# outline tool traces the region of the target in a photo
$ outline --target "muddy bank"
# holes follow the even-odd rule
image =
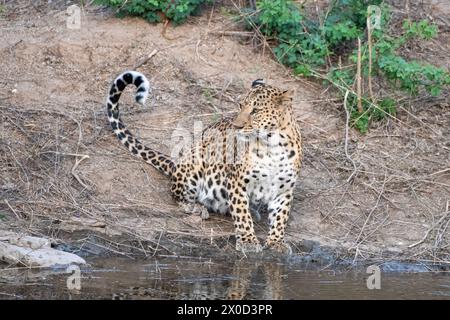
[[[383,272],[435,272],[450,271],[450,266],[446,264],[418,262],[414,260],[402,259],[391,252],[383,252],[383,259],[366,259],[362,261],[355,261],[344,248],[324,245],[317,241],[305,240],[291,244],[294,249],[291,255],[280,254],[266,249],[261,253],[254,253],[244,254],[235,250],[233,239],[227,238],[216,240],[212,243],[207,240],[196,237],[184,236],[176,241],[172,238],[165,235],[159,238],[156,251],[147,250],[147,252],[143,252],[143,247],[155,247],[154,243],[130,241],[130,237],[115,237],[108,240],[97,234],[82,232],[60,235],[67,240],[62,243],[52,245],[56,249],[73,253],[85,258],[89,265],[96,266],[96,261],[120,258],[124,261],[128,260],[131,264],[133,260],[150,261],[158,257],[185,261],[204,261],[213,260],[219,262],[247,260],[252,263],[277,263],[296,266],[305,270],[324,270],[364,272],[369,265],[378,265]],[[72,240],[79,237],[79,241]]]

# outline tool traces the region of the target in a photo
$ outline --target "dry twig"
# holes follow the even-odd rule
[[[358,38],[358,43],[357,62],[357,75],[356,73],[357,81],[356,79],[357,87],[357,108],[359,113],[363,113],[362,100],[362,83],[361,64],[361,40],[362,39]]]
[[[347,182],[348,182],[352,181],[354,177],[357,172],[357,167],[354,160],[351,158],[348,152],[348,136],[349,126],[350,114],[347,105],[347,101],[349,93],[349,91],[347,90],[344,97],[344,109],[346,113],[346,117],[345,134],[344,148],[345,154],[348,160],[352,163],[353,167],[353,171],[351,175],[347,178]]]
[[[143,58],[142,58],[137,62],[135,64],[133,68],[135,70],[139,68],[145,64],[154,56],[158,53],[158,50],[154,49],[149,55]]]

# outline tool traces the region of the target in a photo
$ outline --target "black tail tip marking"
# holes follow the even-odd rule
[[[140,104],[144,104],[146,99],[145,95],[141,94],[137,94],[135,97],[136,102]]]
[[[253,81],[252,84],[252,88],[256,87],[257,86],[264,86],[265,84],[264,80],[262,79],[257,79]]]

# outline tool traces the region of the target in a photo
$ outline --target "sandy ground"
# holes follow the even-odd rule
[[[214,216],[203,223],[198,217],[183,214],[169,195],[168,180],[153,169],[128,154],[113,135],[106,120],[103,104],[110,81],[123,70],[135,68],[149,77],[153,90],[152,96],[145,109],[133,104],[131,89],[122,98],[122,117],[131,130],[147,144],[167,153],[178,143],[171,136],[180,129],[193,130],[194,121],[201,121],[206,125],[237,110],[236,103],[254,79],[261,78],[279,87],[295,89],[295,113],[302,128],[305,154],[304,165],[297,188],[287,238],[297,253],[304,252],[306,239],[341,250],[341,254],[355,260],[392,258],[450,263],[450,213],[450,111],[447,99],[426,100],[412,99],[397,117],[373,128],[366,136],[350,129],[349,152],[357,167],[354,182],[346,182],[354,169],[344,153],[345,114],[341,103],[333,100],[320,84],[292,77],[289,71],[275,62],[269,50],[254,50],[246,37],[220,35],[221,31],[240,30],[220,9],[209,10],[179,27],[169,27],[164,38],[161,25],[151,25],[138,18],[116,19],[109,11],[92,6],[83,9],[80,29],[67,29],[65,9],[70,2],[64,1],[7,1],[0,17],[0,106],[1,110],[0,161],[0,227],[82,244],[94,236],[105,241],[110,251],[120,252],[132,246],[148,254],[171,254],[204,246],[214,250],[229,250],[233,249],[232,225],[230,217]],[[449,28],[443,34],[416,55],[425,56],[436,53],[439,65],[449,68]],[[264,220],[257,225],[257,233],[263,238],[267,228]],[[146,57],[156,48],[157,53],[142,65]]]

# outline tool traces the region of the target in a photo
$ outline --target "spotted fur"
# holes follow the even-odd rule
[[[268,213],[269,231],[264,247],[283,252],[291,252],[284,240],[284,235],[293,199],[293,193],[301,165],[302,152],[300,131],[293,115],[291,92],[283,90],[267,85],[260,79],[253,81],[252,87],[240,103],[240,111],[235,117],[224,119],[211,125],[203,131],[201,141],[181,157],[175,160],[166,155],[144,145],[128,131],[119,116],[118,100],[126,85],[133,84],[137,87],[136,102],[143,104],[150,88],[149,83],[145,76],[135,71],[127,71],[116,78],[111,87],[107,101],[108,118],[115,134],[128,150],[166,175],[171,179],[171,192],[174,198],[188,210],[190,205],[199,204],[203,219],[211,212],[232,214],[236,237],[236,249],[246,252],[259,252],[262,248],[255,234],[253,221],[250,212],[251,208],[266,208]]]

